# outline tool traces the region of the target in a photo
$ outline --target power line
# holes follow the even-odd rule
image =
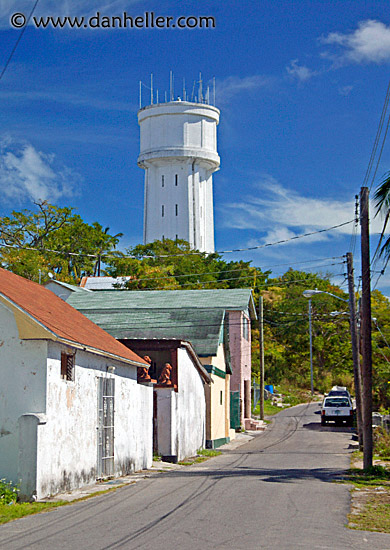
[[[147,258],[158,259],[156,258],[179,257],[194,255],[200,255],[207,256],[207,253],[198,251],[188,251],[184,253],[151,255],[140,255],[136,256],[132,255],[125,256],[127,255],[116,256],[108,254],[92,254],[67,252],[42,248],[38,249],[31,247],[4,244],[0,245],[12,248],[45,252],[50,252],[72,256],[84,256],[96,258],[100,256],[105,259],[116,258],[122,259],[127,258],[136,259]],[[286,243],[299,239],[337,229],[355,222],[354,219],[331,227],[302,234],[286,239],[245,248],[217,251],[211,254],[223,254],[255,250]]]
[[[0,75],[0,80],[1,80],[5,73],[20,42],[26,29],[39,1],[40,0],[36,0],[28,17],[25,24],[19,34],[19,35],[11,52]]]

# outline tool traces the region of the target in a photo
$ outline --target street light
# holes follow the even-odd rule
[[[314,290],[308,290],[303,290],[303,296],[309,299],[308,309],[309,319],[309,325],[310,347],[310,368],[311,390],[312,397],[314,393],[313,374],[313,361],[312,340],[312,317],[311,298],[318,294],[327,294],[333,297],[348,303],[348,300],[342,298],[329,292],[316,289]]]

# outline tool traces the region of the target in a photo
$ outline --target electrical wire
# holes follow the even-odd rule
[[[245,248],[217,251],[211,254],[223,254],[248,251],[260,249],[286,243],[291,241],[326,232],[354,223],[355,220],[349,220],[349,221],[327,228],[298,235],[286,239]],[[72,256],[82,256],[98,258],[100,256],[105,259],[118,258],[118,256],[107,254],[102,255],[98,254],[74,253],[48,249],[38,249],[31,247],[22,247],[3,243],[1,246],[4,246],[12,248],[37,251],[45,252],[45,251]],[[119,256],[119,258],[130,258],[134,259],[149,258],[158,259],[156,258],[179,257],[197,255],[207,256],[207,253],[198,251],[189,251],[184,253],[151,255],[141,255],[135,256],[131,255],[127,256]]]
[[[18,37],[13,48],[12,49],[10,54],[0,74],[0,80],[1,80],[5,73],[9,65],[18,46],[29,23],[34,12],[38,4],[39,0],[36,0],[28,17],[25,24],[20,32]]]

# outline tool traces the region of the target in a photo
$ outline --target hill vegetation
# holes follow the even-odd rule
[[[58,280],[75,284],[85,275],[107,274],[115,277],[129,274],[132,278],[125,285],[124,290],[242,288],[253,288],[256,307],[261,293],[264,303],[266,381],[272,384],[285,383],[301,388],[310,388],[309,332],[308,325],[308,300],[301,294],[308,289],[319,289],[347,299],[346,291],[331,282],[330,275],[289,269],[280,277],[273,277],[271,271],[263,271],[244,261],[227,261],[219,254],[194,253],[187,242],[166,240],[129,248],[124,252],[116,250],[121,234],[110,235],[109,230],[98,223],[88,224],[70,208],[61,208],[44,202],[37,204],[37,212],[25,210],[0,219],[0,261],[5,268],[32,280],[44,282],[48,280],[48,273],[52,272]],[[315,389],[323,393],[335,384],[353,387],[353,372],[349,326],[348,304],[326,294],[318,294],[312,298],[313,354],[314,380]],[[390,313],[389,300],[376,289],[372,294],[373,338],[373,366],[374,406],[390,409]],[[252,332],[252,367],[255,379],[259,371],[259,329],[254,325]]]

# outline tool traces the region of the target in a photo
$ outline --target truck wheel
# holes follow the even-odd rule
[[[321,425],[324,426],[326,425],[326,421],[324,417],[321,417]]]

